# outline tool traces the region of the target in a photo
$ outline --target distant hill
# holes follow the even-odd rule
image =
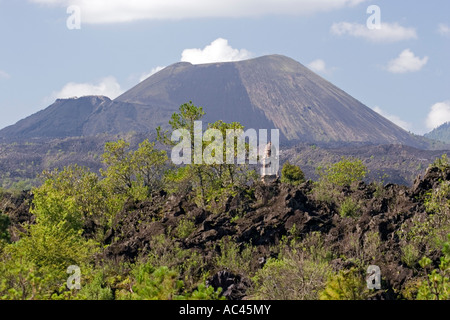
[[[86,136],[100,134],[117,134],[131,131],[140,132],[153,132],[157,126],[166,126],[171,114],[176,111],[181,104],[192,100],[195,105],[204,107],[206,112],[205,122],[212,122],[218,120],[240,122],[248,128],[264,129],[279,128],[282,140],[286,142],[311,142],[315,143],[344,142],[351,142],[378,144],[402,144],[425,149],[429,145],[425,139],[414,136],[402,129],[296,61],[282,55],[270,55],[243,61],[194,65],[185,62],[173,64],[148,78],[114,100],[104,97],[85,97],[74,99],[60,99],[47,108],[0,131],[0,137],[11,139],[19,138],[46,137],[61,138],[75,136]]]
[[[450,122],[447,122],[436,128],[430,132],[424,135],[426,138],[435,140],[450,144]]]

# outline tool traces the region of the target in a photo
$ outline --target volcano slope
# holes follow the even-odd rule
[[[77,98],[59,99],[52,105],[0,131],[0,138],[8,140],[39,138],[64,138],[78,136],[94,136],[98,134],[118,134],[132,131],[145,133],[152,132],[159,126],[166,128],[172,114],[184,103],[192,100],[195,105],[204,107],[206,112],[203,122],[212,123],[221,120],[228,123],[239,122],[247,128],[260,129],[280,129],[280,140],[287,143],[309,142],[314,143],[333,143],[400,144],[420,148],[429,148],[430,141],[422,137],[414,136],[380,115],[328,81],[324,79],[293,59],[280,55],[269,55],[242,61],[193,65],[186,62],[174,63],[143,81],[113,100],[103,96],[89,96]]]

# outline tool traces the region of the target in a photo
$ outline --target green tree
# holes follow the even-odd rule
[[[200,198],[203,205],[205,202],[206,185],[205,181],[206,177],[205,166],[201,164],[194,164],[194,141],[195,143],[194,134],[194,122],[201,120],[204,114],[205,114],[202,107],[197,107],[191,102],[183,104],[179,107],[179,113],[173,113],[169,122],[172,131],[183,129],[187,130],[190,134],[191,160],[187,171],[183,168],[182,175],[170,173],[166,178],[178,177],[178,178],[182,177],[190,181],[190,183],[194,189],[200,193]],[[158,140],[167,145],[173,146],[174,144],[169,137],[168,131],[162,132],[160,127],[158,127],[157,132]]]
[[[94,221],[95,225],[99,226],[98,232],[108,227],[114,215],[121,209],[114,202],[113,196],[96,174],[83,167],[76,165],[71,165],[62,170],[44,171],[42,176],[45,180],[42,185],[33,189],[33,202],[32,213],[36,213],[39,218],[47,223],[55,223],[61,221],[66,221],[71,224],[75,230],[79,231],[88,220]]]
[[[114,192],[122,194],[132,195],[133,181],[133,172],[131,154],[128,150],[130,146],[129,143],[122,139],[112,142],[107,142],[105,145],[105,151],[102,156],[104,164],[107,166],[106,170],[101,169],[100,171],[109,185],[113,188]]]
[[[183,129],[187,130],[190,134],[191,162],[184,166],[169,170],[165,176],[170,191],[183,190],[187,190],[192,189],[195,193],[200,206],[205,206],[208,204],[223,203],[231,193],[232,194],[239,186],[249,183],[254,177],[254,171],[248,170],[246,166],[226,163],[226,143],[221,144],[216,144],[215,138],[205,142],[202,138],[201,146],[202,156],[205,150],[209,150],[213,158],[217,157],[221,158],[222,163],[215,163],[207,164],[203,162],[199,164],[194,163],[194,154],[195,150],[194,135],[194,122],[200,120],[205,113],[202,107],[197,107],[190,102],[180,106],[179,112],[173,114],[169,123],[172,130]],[[243,130],[243,126],[237,122],[227,123],[220,120],[216,122],[208,125],[208,129],[215,129],[221,137],[223,143],[227,130]],[[157,129],[159,140],[165,144],[173,146],[174,144],[168,136],[168,131],[162,133],[160,128]],[[237,156],[237,145],[234,143],[232,155]],[[220,145],[220,150],[216,148],[216,145]],[[248,145],[246,147],[248,151]]]
[[[103,225],[109,220],[102,215],[106,214],[102,194],[98,192],[97,176],[78,166],[67,167],[62,171],[45,172],[44,176],[48,178],[41,186],[33,189],[33,201],[30,211],[35,217],[34,223],[27,226],[27,231],[17,242],[7,245],[4,249],[1,265],[3,269],[0,276],[0,293],[7,299],[51,299],[55,292],[59,292],[68,277],[66,271],[68,266],[77,265],[86,272],[89,270],[89,262],[97,251],[97,246],[94,241],[95,235],[91,235],[91,239],[86,239],[84,226],[88,219],[96,219]]]
[[[288,162],[286,162],[283,166],[281,173],[281,182],[293,185],[298,185],[304,182],[305,180],[304,174],[300,167],[293,165]]]
[[[133,174],[134,174],[139,185],[144,187],[147,191],[147,195],[150,195],[152,191],[158,190],[162,188],[162,177],[165,170],[168,159],[166,151],[155,149],[155,142],[151,142],[147,139],[140,143],[138,149],[132,153],[131,157]]]
[[[101,169],[101,174],[105,177],[104,182],[114,195],[115,194],[124,201],[129,198],[138,200],[142,200],[150,196],[153,191],[158,190],[162,187],[161,179],[166,168],[168,158],[166,152],[155,148],[155,143],[151,142],[147,139],[140,143],[136,151],[129,150],[131,145],[122,139],[114,142],[109,142],[105,144],[105,151],[103,155],[103,163],[107,166],[106,170]]]
[[[173,113],[169,122],[172,130],[183,129],[188,130],[191,134],[191,144],[192,150],[194,147],[194,122],[202,119],[205,114],[202,107],[198,107],[193,104],[191,100],[190,102],[180,105],[178,113]],[[171,145],[175,144],[171,140],[168,134],[168,131],[162,132],[161,127],[157,127],[157,134],[158,140],[165,144]],[[190,162],[193,163],[193,160]]]
[[[70,166],[60,172],[57,170],[45,173],[47,180],[39,187],[33,189],[33,200],[30,212],[34,214],[36,223],[29,226],[28,235],[24,237],[17,243],[17,247],[24,251],[30,259],[39,266],[47,266],[61,270],[72,264],[82,264],[93,252],[93,242],[87,241],[83,236],[85,223],[89,219],[96,219],[100,225],[106,225],[109,220],[109,213],[104,201],[106,196],[98,184],[98,177],[84,168],[76,166]]]

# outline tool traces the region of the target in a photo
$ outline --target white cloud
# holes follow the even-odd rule
[[[220,17],[252,17],[273,14],[302,15],[307,15],[319,12],[336,10],[357,5],[368,0],[252,0],[233,0],[223,1],[201,0],[162,0],[158,1],[152,0],[28,0],[34,3],[66,7],[70,5],[76,5],[81,8],[82,18],[82,23],[113,23],[143,20],[184,19]]]
[[[427,128],[431,130],[449,121],[450,121],[450,101],[445,101],[443,102],[439,102],[435,104],[431,107],[430,111],[425,121]]]
[[[317,59],[312,61],[307,65],[308,68],[317,73],[325,74],[329,74],[336,69],[334,68],[328,68],[324,60],[320,59]]]
[[[165,68],[166,67],[158,66],[156,67],[155,67],[149,72],[141,74],[141,76],[139,78],[139,82],[141,82],[145,80],[149,77]]]
[[[2,70],[0,70],[0,80],[6,80],[10,78],[10,75],[6,72]]]
[[[252,57],[251,53],[245,49],[238,50],[233,48],[228,44],[228,40],[222,38],[218,38],[202,49],[187,49],[183,50],[182,54],[181,61],[188,62],[193,64],[197,64],[217,62],[223,62],[236,61],[248,59]]]
[[[420,70],[426,65],[428,61],[428,57],[426,56],[422,58],[415,56],[413,52],[409,49],[404,49],[406,50],[402,51],[398,57],[390,61],[387,66],[387,70],[392,73],[398,73],[396,74],[411,72],[415,72]]]
[[[58,98],[63,98],[78,97],[92,95],[101,95],[106,96],[113,99],[123,93],[123,91],[118,83],[115,78],[110,76],[102,79],[97,83],[77,83],[71,82],[66,84],[60,91],[54,92],[51,97],[51,100],[54,100]]]
[[[450,36],[450,27],[448,25],[441,23],[440,25],[439,23],[438,29],[438,33],[444,36]]]
[[[332,25],[330,30],[332,34],[340,36],[348,34],[349,35],[357,38],[361,38],[375,43],[389,43],[398,42],[404,40],[415,39],[417,38],[417,34],[415,29],[410,27],[409,28],[401,26],[397,23],[381,23],[381,29],[370,29],[365,25],[356,23],[344,22],[339,22]]]
[[[317,59],[311,62],[307,65],[308,68],[315,72],[326,72],[326,63],[321,59]]]
[[[377,106],[373,108],[373,110],[382,116],[386,118],[398,126],[406,130],[410,131],[412,126],[411,123],[408,122],[403,120],[399,117],[395,115],[390,114],[386,112]]]

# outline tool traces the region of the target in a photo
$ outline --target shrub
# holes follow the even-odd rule
[[[450,167],[450,162],[448,158],[447,154],[443,154],[440,158],[436,158],[435,161],[428,167],[435,167],[442,171]]]
[[[302,252],[289,258],[285,257],[280,259],[269,259],[261,270],[258,271],[253,279],[255,286],[254,298],[259,299],[280,300],[314,300],[318,299],[319,291],[323,289],[329,272],[329,264],[323,261],[319,263]]]
[[[195,224],[193,220],[188,218],[182,218],[184,219],[180,219],[178,226],[176,228],[176,233],[177,237],[182,239],[185,238],[189,237],[189,236],[195,229]]]
[[[431,251],[441,249],[446,240],[447,234],[450,234],[450,181],[442,181],[438,187],[428,192],[425,196],[424,203],[427,213],[421,214],[416,214],[411,220],[410,224],[404,224],[399,232],[399,235],[403,242],[410,246],[409,250],[413,250],[418,252],[418,256],[428,255]]]
[[[341,217],[348,217],[355,218],[359,216],[360,210],[360,205],[350,197],[347,197],[341,204],[339,208],[339,213]]]
[[[107,282],[107,278],[105,273],[102,269],[95,274],[91,280],[81,287],[80,292],[76,296],[77,299],[90,300],[113,300],[114,296],[113,292],[110,286]]]
[[[163,234],[162,235],[151,237],[150,244],[151,251],[146,258],[148,263],[151,263],[155,268],[165,266],[171,269],[175,270],[180,274],[180,278],[184,280],[184,284],[187,290],[194,289],[198,282],[203,280],[202,277],[206,266],[205,259],[203,256],[193,249],[183,249],[178,241],[176,241]]]
[[[330,165],[323,169],[318,167],[318,172],[320,176],[321,180],[328,182],[335,186],[341,186],[350,185],[355,182],[360,181],[366,177],[367,171],[366,167],[361,160],[357,159],[349,159],[342,157],[341,161],[334,164]]]
[[[349,270],[341,270],[336,274],[330,276],[326,284],[325,288],[320,294],[320,300],[364,300],[368,298],[369,294],[366,284],[362,276],[356,269],[353,268]]]
[[[338,198],[341,191],[339,188],[346,186],[351,186],[357,182],[362,181],[365,177],[367,173],[367,169],[364,165],[361,160],[357,159],[354,160],[343,157],[339,162],[323,167],[318,167],[315,172],[319,175],[319,179],[315,184],[313,192],[317,200],[326,202],[331,204],[336,203],[336,199]]]
[[[206,287],[206,285],[202,283],[198,287],[190,296],[186,297],[190,299],[191,300],[223,300],[226,298],[222,296],[221,297],[222,289],[220,287],[215,291],[213,287],[211,286]]]
[[[281,242],[279,246],[279,257],[276,259],[272,258],[267,261],[263,268],[258,271],[252,279],[255,284],[253,291],[253,297],[257,299],[272,299],[276,300],[280,299],[297,300],[314,300],[319,298],[319,292],[324,289],[327,278],[331,272],[331,268],[329,261],[331,258],[330,253],[324,246],[322,235],[316,231],[306,236],[300,243],[296,238],[289,241],[285,237]]]
[[[432,262],[429,258],[425,257],[421,259],[419,263],[422,268],[427,272],[425,279],[421,284],[418,289],[417,300],[450,300],[450,233],[448,236],[448,240],[443,246],[443,254],[440,260],[439,268],[433,270],[429,273],[429,268]]]
[[[290,164],[289,162],[286,162],[283,166],[281,173],[281,182],[293,185],[299,185],[299,184],[304,182],[305,180],[304,174],[302,170],[298,166]]]
[[[6,215],[0,212],[0,241],[10,242],[10,235],[8,229],[10,222],[9,216]]]
[[[129,289],[123,289],[116,292],[116,299],[121,300],[171,300],[179,298],[182,292],[183,282],[178,279],[179,275],[177,272],[166,267],[155,268],[149,263],[145,263],[143,264],[137,264],[133,270],[132,273],[131,279],[126,279],[123,285],[127,285]]]
[[[406,244],[408,245],[402,247],[402,254],[401,259],[408,267],[413,268],[414,268],[417,263],[420,256],[420,252],[417,246],[413,244]]]
[[[226,268],[235,273],[245,274],[249,274],[251,271],[251,265],[252,259],[255,253],[255,248],[249,244],[243,246],[242,248],[229,237],[223,237],[220,241],[218,245],[219,255],[215,257],[215,265],[221,268]]]

